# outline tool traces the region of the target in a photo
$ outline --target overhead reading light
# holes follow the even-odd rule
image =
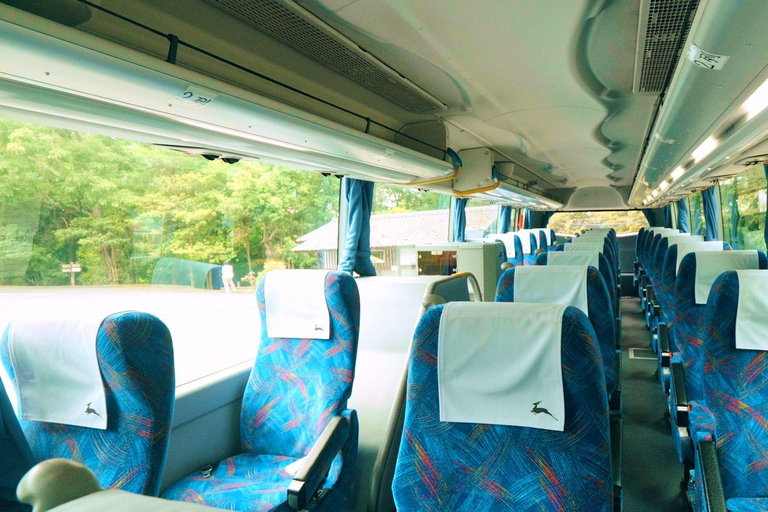
[[[673,181],[674,181],[678,179],[685,173],[685,169],[679,166],[680,167],[675,168],[671,174],[671,177]]]
[[[659,188],[662,192],[666,190],[669,186],[669,182],[668,184],[667,181],[664,181],[660,183]]]
[[[655,198],[659,195],[659,190],[657,189],[652,192],[652,197]]]
[[[700,161],[712,152],[718,145],[718,141],[712,136],[711,136],[701,143],[695,151],[693,151],[692,156],[697,164]]]
[[[747,120],[750,120],[760,113],[768,107],[768,80],[766,80],[742,105],[747,112]]]
[[[643,200],[643,205],[647,205],[648,201],[648,199],[644,199],[646,200]]]

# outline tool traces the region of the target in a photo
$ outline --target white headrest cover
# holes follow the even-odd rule
[[[513,233],[504,233],[502,234],[490,234],[485,237],[489,240],[500,241],[504,244],[508,259],[516,257],[515,250],[515,242],[514,244],[515,234]]]
[[[700,235],[683,236],[683,235],[676,234],[670,236],[662,237],[662,239],[666,239],[669,247],[670,247],[674,244],[681,243],[687,243],[704,242],[704,237]]]
[[[768,351],[768,338],[765,333],[765,326],[768,313],[768,270],[737,270],[739,285],[738,307],[735,325],[735,348],[740,349]]]
[[[712,286],[715,280],[724,272],[732,270],[755,270],[759,268],[759,262],[757,250],[710,252],[699,252],[695,250],[696,260],[695,302],[698,304],[706,304]]]
[[[107,429],[107,411],[104,387],[97,357],[96,342],[99,329],[105,316],[98,315],[85,318],[70,318],[26,319],[13,321],[9,328],[9,344],[10,358],[16,377],[15,386],[18,396],[19,416],[25,420],[64,424],[99,429]]]
[[[549,252],[547,256],[547,265],[550,266],[592,266],[599,270],[599,262],[600,252],[596,251],[571,251],[567,252],[559,251],[554,252]]]
[[[552,304],[558,304],[566,306],[575,306],[588,315],[587,286],[587,272],[588,266],[567,266],[563,267],[535,266],[519,267],[515,269],[514,302]]]
[[[677,250],[676,273],[679,269],[680,264],[685,255],[689,254],[691,252],[723,252],[723,243],[720,241],[706,241],[704,242],[700,241],[698,242],[676,242]]]
[[[604,242],[596,243],[589,243],[585,241],[580,243],[577,243],[575,242],[564,244],[564,251],[568,252],[573,251],[595,251],[603,253],[604,247]]]
[[[440,421],[518,426],[560,431],[564,430],[565,416],[561,353],[562,318],[565,306],[535,304],[451,302],[445,306],[441,317],[438,339],[438,380]]]
[[[520,239],[522,248],[523,254],[531,254],[532,250],[532,245],[530,239],[530,232],[526,230],[521,230],[514,233]]]
[[[265,275],[265,300],[267,331],[268,336],[274,338],[330,339],[330,317],[325,296],[325,282],[328,271],[324,270],[274,270]]]

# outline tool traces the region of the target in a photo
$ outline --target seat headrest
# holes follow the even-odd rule
[[[537,266],[520,267],[515,269],[514,293],[514,301],[525,303],[556,304],[576,307],[588,315],[587,276],[588,265],[561,267]]]
[[[696,304],[706,304],[713,284],[718,277],[724,272],[731,270],[755,270],[759,269],[759,260],[757,250],[730,251],[714,252],[699,252],[695,250],[696,264],[695,293],[695,300]]]
[[[719,241],[707,241],[691,242],[683,241],[676,243],[677,247],[677,258],[675,270],[677,271],[683,258],[691,252],[723,252],[723,243]]]
[[[325,295],[327,270],[273,270],[264,275],[264,297],[267,335],[271,338],[330,339],[330,316]]]
[[[547,257],[547,266],[591,266],[599,269],[599,264],[600,252],[596,251],[588,251],[571,251],[567,252],[561,251],[549,253]]]
[[[565,413],[561,352],[562,336],[562,319],[566,307],[557,305],[501,303],[453,302],[444,306],[439,326],[437,371],[439,395],[440,421],[528,427],[559,431],[564,431]]]
[[[105,391],[98,359],[96,346],[98,333],[105,317],[100,314],[79,317],[35,319],[18,319],[9,324],[7,341],[11,364],[16,377],[15,386],[19,417],[25,420],[78,426],[99,429],[107,429],[107,412]]]
[[[768,318],[768,270],[736,270],[739,286],[738,305],[735,326],[735,347],[738,349],[768,351],[768,338],[765,334],[766,323]]]
[[[604,249],[604,242],[597,243],[584,241],[579,243],[574,240],[574,242],[569,244],[564,244],[564,251],[570,252],[571,251],[595,251],[603,253]]]

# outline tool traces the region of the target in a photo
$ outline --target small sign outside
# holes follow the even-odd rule
[[[700,49],[695,45],[691,45],[688,52],[688,59],[697,66],[711,70],[722,70],[729,58],[729,56],[710,53]]]
[[[71,262],[68,264],[61,264],[61,272],[70,274],[70,284],[75,287],[75,278],[76,274],[81,272],[83,267],[78,263]]]

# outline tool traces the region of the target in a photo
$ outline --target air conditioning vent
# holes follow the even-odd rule
[[[654,93],[659,93],[663,90],[670,66],[676,66],[682,50],[678,48],[682,30],[682,42],[686,39],[700,0],[646,0],[647,10],[641,11],[641,27],[638,45],[638,59],[639,73],[635,72],[635,92]]]
[[[238,18],[245,21],[270,36],[288,45],[389,100],[414,113],[427,114],[447,109],[445,105],[368,53],[310,13],[291,1],[261,0],[208,0]]]

